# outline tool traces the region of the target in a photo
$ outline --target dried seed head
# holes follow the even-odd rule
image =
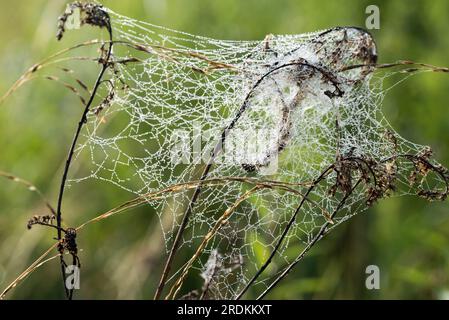
[[[34,215],[32,218],[28,220],[27,225],[27,229],[29,230],[31,229],[33,225],[40,224],[52,224],[53,222],[56,218],[53,214],[49,215]]]
[[[77,26],[81,26],[85,24],[102,28],[105,27],[111,32],[110,18],[108,13],[107,13],[102,5],[93,3],[85,3],[77,1],[67,5],[67,9],[58,19],[58,28],[56,36],[58,40],[61,40],[65,32],[69,19],[77,19],[76,24]]]

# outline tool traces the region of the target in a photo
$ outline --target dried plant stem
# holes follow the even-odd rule
[[[413,154],[399,154],[387,158],[382,160],[381,162],[385,163],[398,158],[403,158],[407,160],[412,163],[420,162],[425,163],[426,166],[439,176],[441,177],[445,184],[445,191],[441,192],[441,194],[445,199],[449,193],[449,172],[444,168],[436,166],[433,164],[428,160]]]
[[[61,241],[62,237],[61,225],[62,221],[62,205],[66,182],[76,146],[79,136],[84,125],[87,121],[87,115],[93,102],[102,80],[103,76],[108,68],[113,46],[112,37],[112,30],[109,25],[108,29],[110,40],[106,57],[93,88],[89,99],[86,104],[71,144],[62,176],[58,197],[57,205],[56,220],[58,229],[57,236],[58,241]],[[67,297],[70,300],[73,294],[72,290],[67,290],[65,283],[66,278],[65,271],[65,262],[61,251],[60,260],[62,276]]]
[[[159,283],[154,296],[154,300],[159,299],[168,277],[171,269],[171,265],[174,257],[179,247],[181,238],[184,231],[187,225],[194,206],[201,192],[201,182],[196,188],[187,208],[183,216],[182,221],[179,228],[170,251],[163,270]],[[206,166],[201,176],[200,181],[202,181],[206,179],[211,168],[214,157],[212,156],[209,162]]]
[[[293,225],[296,220],[297,216],[309,195],[313,190],[322,180],[326,178],[329,173],[333,170],[334,166],[335,165],[331,165],[323,171],[320,175],[308,189],[302,199],[299,205],[290,219],[282,234],[278,240],[275,246],[271,252],[268,258],[253,277],[247,284],[243,290],[236,296],[236,300],[239,300],[247,291],[271,263],[272,260],[278,251],[284,239],[287,235],[290,229]],[[331,224],[333,222],[328,221],[327,224]],[[334,218],[331,214],[330,219]]]
[[[295,259],[292,263],[290,263],[278,277],[258,296],[257,300],[261,300],[281,281],[285,278],[288,274],[303,258],[310,249],[326,234],[330,223],[326,222],[320,229],[316,236],[313,238]],[[335,216],[340,210],[344,205],[346,201],[352,194],[362,181],[362,179],[358,179],[358,180],[351,190],[351,191],[346,193],[339,203],[339,204],[333,212],[331,217],[334,218]]]
[[[90,41],[84,42],[68,48],[66,48],[58,52],[35,64],[28,69],[8,90],[0,99],[0,105],[13,93],[25,83],[32,79],[31,76],[37,71],[41,69],[46,66],[53,64],[55,58],[59,57],[71,51],[82,47],[89,46],[101,43],[101,40],[92,40]],[[71,59],[70,57],[66,59]]]
[[[236,200],[234,204],[226,210],[222,215],[217,221],[212,229],[206,234],[201,243],[197,249],[195,253],[187,263],[178,279],[172,287],[169,292],[165,299],[175,298],[178,293],[187,274],[193,264],[196,260],[201,254],[206,246],[216,233],[237,208],[240,204],[246,200],[253,194],[258,190],[262,188],[262,186],[255,186],[246,192]]]
[[[41,199],[44,203],[47,208],[49,209],[52,214],[56,215],[56,211],[44,195],[35,185],[30,182],[26,180],[16,176],[10,173],[0,171],[0,176],[17,183],[21,184],[25,186],[31,191],[36,193]]]
[[[449,73],[449,68],[436,66],[430,64],[422,63],[406,60],[402,60],[395,62],[391,63],[377,64],[360,64],[348,66],[337,71],[342,72],[364,67],[372,67],[376,69],[386,69],[395,67],[406,66],[410,66],[422,68],[426,68],[423,70],[427,70],[433,72],[438,72]],[[412,69],[404,69],[405,72],[413,72],[421,70],[413,67]]]
[[[8,292],[14,288],[31,273],[38,268],[47,262],[54,259],[60,255],[60,254],[57,255],[48,259],[44,260],[47,255],[53,250],[57,247],[57,243],[55,243],[38,258],[24,271],[13,281],[4,289],[0,295],[0,300],[4,299],[4,298]]]
[[[309,182],[301,183],[289,183],[271,180],[258,180],[253,178],[239,177],[225,177],[221,178],[212,178],[201,181],[200,180],[183,183],[173,185],[161,190],[145,194],[122,204],[98,216],[87,221],[78,227],[77,230],[80,230],[90,223],[97,222],[119,213],[139,206],[148,202],[148,201],[162,199],[166,193],[173,193],[182,192],[194,189],[196,189],[201,183],[203,187],[205,186],[212,186],[221,185],[232,182],[246,183],[256,185],[261,185],[267,188],[277,188],[292,192],[298,193],[292,186],[307,186],[311,184]]]

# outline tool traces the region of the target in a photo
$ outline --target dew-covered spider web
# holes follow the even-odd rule
[[[376,67],[377,57],[376,43],[367,32],[356,28],[338,28],[298,35],[270,35],[259,41],[225,41],[196,36],[128,18],[108,10],[112,26],[114,45],[108,81],[104,82],[106,97],[91,110],[75,155],[81,167],[70,182],[75,183],[90,179],[106,181],[145,199],[159,214],[168,253],[188,206],[192,208],[185,230],[182,234],[179,250],[189,252],[193,259],[178,262],[182,267],[171,274],[164,293],[176,298],[232,299],[238,296],[276,248],[272,263],[251,285],[252,294],[258,295],[307,247],[334,227],[366,209],[375,201],[390,195],[417,194],[432,200],[445,198],[447,171],[432,161],[430,149],[404,140],[393,130],[380,110],[386,90],[383,85],[385,79],[397,77],[401,81],[411,74],[429,69],[418,67],[414,69],[382,70]],[[187,288],[182,284],[189,276],[203,282],[202,288]],[[199,197],[191,203],[194,191],[199,189]]]

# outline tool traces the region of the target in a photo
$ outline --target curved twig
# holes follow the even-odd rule
[[[190,269],[193,264],[200,255],[209,242],[214,236],[216,233],[242,202],[243,202],[247,199],[254,193],[262,187],[260,186],[256,186],[251,189],[238,198],[232,206],[225,210],[221,217],[217,220],[213,228],[206,234],[201,243],[194,254],[183,269],[181,274],[178,279],[172,287],[169,292],[165,298],[167,300],[171,297],[175,298],[181,288],[182,284]]]
[[[288,265],[280,275],[269,285],[267,289],[262,292],[263,293],[258,296],[257,300],[261,300],[281,281],[285,278],[288,274],[302,259],[309,250],[326,234],[326,231],[330,224],[329,222],[326,222],[321,228],[317,234],[313,239],[303,250],[295,259],[292,263]],[[346,201],[349,197],[362,181],[362,179],[359,179],[352,189],[352,191],[348,193],[344,196],[335,210],[332,215],[332,219],[336,215],[343,206]]]
[[[57,232],[57,238],[60,242],[62,238],[61,226],[62,218],[62,205],[66,182],[78,139],[82,129],[87,120],[87,115],[94,100],[104,74],[108,68],[113,46],[113,36],[109,16],[105,11],[104,13],[107,18],[106,23],[106,27],[108,31],[110,40],[106,57],[95,83],[90,97],[86,104],[84,111],[79,122],[69,150],[60,185],[57,204],[56,220],[58,229]],[[72,298],[73,290],[68,290],[65,285],[65,269],[64,267],[65,263],[62,255],[63,251],[60,247],[60,259],[62,276],[67,297],[69,300]],[[58,33],[59,37],[63,35]]]
[[[258,270],[256,274],[251,279],[240,293],[236,297],[235,299],[238,300],[243,296],[252,285],[271,263],[272,260],[278,251],[284,239],[288,233],[290,229],[296,220],[298,214],[309,195],[313,190],[316,186],[320,182],[327,177],[327,176],[334,167],[334,165],[331,165],[323,171],[320,175],[308,189],[301,201],[299,205],[291,217],[289,221],[282,234],[278,240],[275,246],[271,252],[268,258],[265,262]],[[330,219],[332,220],[333,216],[331,214]],[[331,223],[329,220],[327,223]]]

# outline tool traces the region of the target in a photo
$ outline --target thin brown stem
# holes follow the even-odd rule
[[[25,186],[31,191],[37,193],[37,194],[41,199],[44,203],[46,207],[50,210],[50,212],[56,216],[56,211],[40,190],[33,184],[29,181],[16,176],[10,173],[0,171],[0,176],[17,183],[21,184]]]
[[[53,249],[57,247],[57,243],[55,243],[49,248],[39,257],[26,269],[15,279],[1,292],[0,296],[0,300],[4,299],[6,295],[31,273],[39,267],[60,255],[55,256],[48,259],[44,260],[50,253]]]
[[[209,242],[214,236],[224,223],[232,214],[236,210],[240,204],[250,197],[254,193],[263,186],[258,186],[256,185],[237,199],[233,205],[227,209],[225,211],[222,215],[216,222],[214,226],[206,235],[194,254],[183,269],[182,273],[178,279],[172,287],[169,292],[165,299],[175,298],[178,293],[187,274],[193,264],[200,255]]]
[[[247,284],[243,290],[239,293],[235,299],[238,300],[244,295],[253,284],[272,262],[272,260],[278,251],[284,239],[287,235],[290,229],[293,225],[296,220],[297,216],[309,195],[311,193],[318,183],[319,183],[331,172],[329,171],[333,169],[334,165],[330,165],[326,170],[324,170],[321,174],[308,189],[302,198],[299,205],[290,219],[282,234],[278,240],[275,246],[271,252],[268,258],[265,262],[259,269],[253,277]],[[330,220],[333,216],[331,215]]]
[[[288,265],[280,275],[270,284],[268,288],[263,291],[258,297],[257,300],[261,300],[281,281],[286,277],[289,273],[303,258],[310,249],[325,235],[330,224],[329,222],[326,222],[321,228],[317,234],[312,240],[295,259],[292,263]],[[351,196],[354,191],[362,181],[362,179],[359,179],[350,192],[347,192],[340,202],[339,204],[332,214],[332,219],[338,213],[345,203],[347,199]]]
[[[62,220],[62,206],[65,188],[69,170],[72,162],[75,149],[82,129],[87,120],[87,115],[93,102],[104,75],[108,68],[113,46],[113,38],[110,23],[107,28],[108,30],[110,41],[105,61],[103,61],[102,67],[93,88],[89,99],[86,104],[74,136],[69,150],[60,185],[57,204],[56,220],[57,224],[57,238],[60,242],[62,238],[62,230],[61,226]],[[64,269],[65,262],[61,251],[60,259],[62,276],[66,293],[68,299],[71,300],[73,293],[71,290],[67,290],[65,282],[66,282],[65,267]]]

